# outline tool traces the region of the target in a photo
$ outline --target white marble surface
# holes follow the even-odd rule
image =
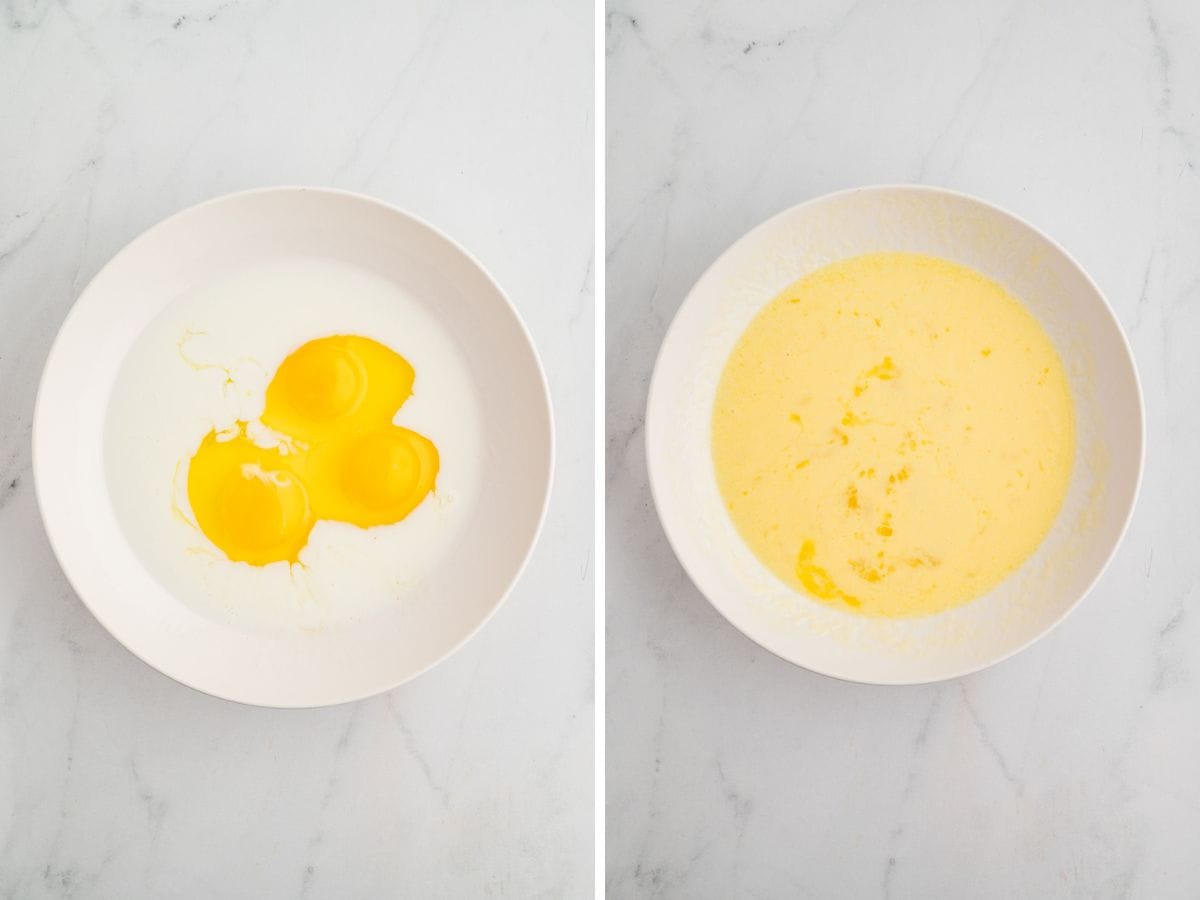
[[[465,2],[391,3],[15,0],[0,9],[0,897],[582,897],[592,891],[592,457],[593,11],[581,0],[495,5]],[[36,383],[52,337],[75,296],[95,271],[137,232],[181,207],[232,190],[282,182],[328,185],[366,192],[409,208],[454,235],[477,255],[513,297],[531,329],[552,381],[559,441],[557,478],[547,529],[529,568],[507,605],[458,655],[409,685],[371,701],[319,711],[274,711],[242,707],[194,693],[141,664],[106,634],[68,588],[44,540],[31,484],[29,432]]]
[[[1186,2],[1072,4],[987,2],[657,3],[613,0],[608,12],[608,696],[608,883],[612,897],[1193,897],[1200,893],[1200,457],[1200,251],[1200,7]],[[860,184],[910,181],[940,184],[982,196],[1022,214],[1062,242],[1099,281],[1131,336],[1147,397],[1149,448],[1143,495],[1127,540],[1099,588],[1050,638],[992,670],[956,682],[910,690],[840,684],[792,667],[740,637],[698,594],[670,553],[651,505],[644,468],[642,414],[654,353],[681,298],[708,263],[734,239],[774,211],[828,191]]]

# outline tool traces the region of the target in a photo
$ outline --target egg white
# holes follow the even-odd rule
[[[144,331],[125,358],[111,395],[105,426],[105,468],[111,502],[127,538],[147,569],[171,594],[204,615],[247,629],[322,628],[353,620],[398,601],[450,552],[470,513],[479,480],[482,455],[479,409],[468,367],[450,336],[426,309],[397,285],[373,272],[331,259],[280,257],[200,286],[172,302]],[[432,439],[441,461],[436,490],[400,523],[367,529],[323,520],[316,524],[296,566],[281,562],[259,567],[228,560],[195,525],[185,491],[187,462],[209,430],[230,428],[239,419],[254,422],[262,412],[266,387],[280,361],[306,341],[334,334],[357,334],[379,341],[405,356],[416,370],[414,392],[393,420]],[[262,426],[250,432],[265,444],[271,441]]]

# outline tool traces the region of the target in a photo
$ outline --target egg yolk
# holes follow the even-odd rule
[[[232,560],[261,565],[280,559],[295,559],[305,544],[315,520],[306,486],[291,467],[290,460],[277,449],[259,447],[245,435],[244,426],[231,436],[211,432],[206,436],[190,464],[188,476],[189,500],[198,523],[204,532]]]
[[[297,562],[317,520],[341,521],[365,528],[398,522],[412,512],[434,488],[440,464],[437,447],[426,437],[391,423],[395,414],[411,394],[415,375],[412,365],[388,347],[365,337],[340,335],[310,341],[289,355],[280,365],[267,388],[262,423],[285,439],[280,446],[261,447],[249,434],[246,421],[230,432],[209,432],[191,459],[188,470],[187,495],[200,530],[231,560],[260,566],[279,561]]]
[[[289,355],[280,365],[266,391],[266,404],[261,419],[269,428],[302,442],[312,442],[389,423],[411,394],[415,376],[412,366],[401,356],[380,343],[364,337],[339,335],[310,341]]]
[[[351,434],[325,443],[314,449],[309,458],[314,483],[319,483],[323,489],[321,501],[324,518],[350,522],[366,527],[398,521],[408,515],[434,486],[434,479],[439,468],[438,452],[434,444],[420,434],[397,425],[361,433]]]

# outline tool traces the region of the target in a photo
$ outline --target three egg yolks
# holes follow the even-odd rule
[[[439,469],[438,449],[428,438],[391,422],[412,392],[415,370],[402,356],[374,340],[350,334],[311,340],[290,354],[279,366],[267,388],[261,423],[283,439],[276,445],[263,447],[249,436],[249,422],[238,422],[236,428],[206,435],[188,466],[187,494],[198,527],[230,560],[260,566],[279,561],[297,562],[317,520],[339,521],[365,528],[398,522],[412,512],[433,489]]]
[[[871,616],[904,617],[937,613],[967,602],[995,586],[1033,552],[1050,529],[1066,494],[1074,459],[1074,410],[1066,372],[1052,342],[1033,315],[997,283],[972,270],[942,259],[906,253],[877,253],[833,263],[790,285],[757,315],[734,348],[718,385],[712,421],[713,460],[721,497],[741,537],[765,566],[793,588],[839,608]]]

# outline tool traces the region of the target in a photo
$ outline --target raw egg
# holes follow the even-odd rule
[[[365,528],[398,522],[412,512],[435,487],[440,457],[432,440],[391,422],[412,392],[415,370],[401,355],[374,340],[356,335],[338,335],[308,341],[282,361],[267,387],[261,422],[271,431],[272,446],[261,446],[262,436],[251,437],[248,422],[240,421],[234,429],[209,432],[190,461],[186,493],[199,529],[231,560],[258,566],[281,561],[296,563],[317,520],[339,521]]]
[[[484,462],[483,421],[470,363],[443,322],[406,287],[360,266],[325,258],[284,256],[232,271],[174,298],[138,338],[121,367],[107,410],[104,453],[109,496],[129,543],[152,576],[200,615],[224,625],[247,630],[316,629],[360,621],[417,598],[426,577],[441,566],[471,522]]]

